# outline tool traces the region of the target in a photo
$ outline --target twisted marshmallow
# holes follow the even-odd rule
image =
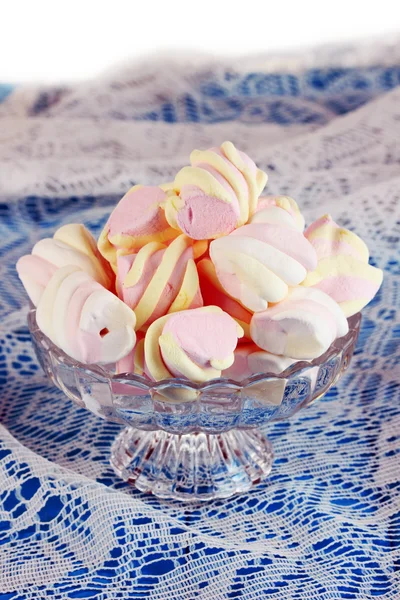
[[[256,208],[258,198],[267,181],[267,175],[256,167],[253,161],[244,153],[236,149],[232,142],[224,142],[220,148],[212,148],[206,151],[193,151],[190,158],[192,164],[180,170],[176,176],[165,205],[165,214],[169,224],[195,240],[212,239],[229,233],[239,226],[245,223]]]
[[[304,219],[295,200],[288,196],[267,196],[259,198],[256,210],[255,212],[248,222],[253,223],[263,223],[261,222],[274,223],[280,225],[284,224],[293,229],[303,232],[305,223]]]
[[[217,277],[214,265],[210,259],[205,258],[197,263],[197,269],[199,277],[201,293],[205,305],[213,305],[217,306],[234,318],[243,329],[245,338],[250,339],[250,324],[252,313],[247,310],[238,302],[233,298],[228,295]]]
[[[346,319],[337,303],[325,293],[317,289],[300,287],[292,289],[287,297],[283,301],[268,309],[254,314],[250,326],[250,331],[253,341],[262,349],[272,353],[302,360],[313,359],[323,354],[337,338],[341,337],[348,332],[348,324]]]
[[[364,242],[354,233],[337,225],[330,215],[325,215],[310,225],[306,230],[305,235],[315,249],[318,257],[318,264],[316,269],[308,275],[301,285],[324,291],[338,303],[346,317],[350,317],[359,311],[372,300],[381,285],[383,277],[383,271],[368,264],[369,252]]]
[[[148,326],[154,321],[165,314],[198,307],[203,305],[196,266],[193,259],[193,251],[190,238],[180,234],[168,247],[156,242],[151,242],[142,247],[136,255],[119,255],[117,262],[117,292],[120,298],[131,308],[135,310],[137,329]]]
[[[74,266],[68,265],[57,270],[48,283],[38,303],[36,314],[37,323],[42,332],[56,345],[73,358],[81,362],[106,364],[118,361],[131,351],[136,342],[135,325],[135,313],[116,296],[98,283],[87,273]]]
[[[115,272],[117,268],[117,250],[121,249],[126,253],[131,253],[139,249],[149,242],[167,242],[177,237],[178,232],[169,225],[165,218],[164,211],[161,206],[166,200],[167,196],[165,191],[160,187],[135,185],[123,197],[112,212],[98,240],[98,247],[102,255],[108,260]]]
[[[210,245],[210,256],[215,267],[218,278],[227,293],[236,299],[249,310],[255,312],[265,310],[270,302],[274,303],[282,301],[288,293],[289,287],[298,285],[305,279],[307,272],[315,269],[317,262],[315,250],[310,243],[298,229],[287,225],[288,212],[279,207],[275,209],[273,217],[265,216],[266,221],[252,223],[242,226],[227,236],[212,241]]]
[[[75,265],[87,273],[100,284],[108,289],[112,288],[114,278],[111,270],[97,249],[95,240],[88,230],[81,224],[69,224],[58,229],[52,238],[45,238],[36,243],[30,255],[25,255],[18,260],[16,267],[19,277],[33,304],[37,305],[44,290],[50,279],[58,268],[68,265]]]
[[[151,379],[157,381],[175,376],[186,378],[195,382],[204,382],[220,376],[223,369],[228,368],[234,361],[234,352],[239,338],[243,336],[243,331],[231,317],[216,306],[208,306],[164,316],[153,323],[148,329],[145,339],[145,368]]]
[[[277,374],[281,373],[290,366],[298,361],[295,359],[270,353],[262,350],[254,344],[244,344],[237,347],[234,353],[234,363],[227,369],[223,371],[223,376],[229,378],[240,381],[255,374],[268,373]]]

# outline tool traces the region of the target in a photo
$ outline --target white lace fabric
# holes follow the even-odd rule
[[[387,91],[376,89],[368,102],[342,116],[327,108],[327,102],[302,96],[288,98],[287,110],[311,108],[317,121],[289,123],[257,122],[242,111],[241,118],[212,123],[142,121],[143,111],[166,102],[166,89],[175,91],[177,116],[181,99],[212,71],[217,82],[234,66],[201,60],[192,67],[182,64],[166,71],[155,64],[130,67],[93,82],[62,91],[58,101],[34,115],[30,109],[38,91],[17,89],[0,107],[0,316],[0,600],[44,598],[171,598],[216,600],[229,598],[295,600],[386,597],[390,600],[399,599],[400,509],[399,298],[400,184],[400,87]],[[52,233],[60,224],[80,220],[98,232],[115,201],[135,182],[157,183],[169,180],[187,161],[190,150],[219,144],[229,138],[269,173],[268,193],[288,193],[298,201],[308,222],[328,212],[340,223],[356,231],[369,245],[372,263],[385,270],[383,288],[365,312],[358,349],[349,370],[326,398],[295,415],[291,420],[273,423],[265,430],[274,445],[276,459],[271,477],[243,496],[193,507],[143,496],[117,479],[108,464],[110,445],[120,428],[76,407],[46,380],[36,364],[26,326],[25,295],[14,273],[15,262],[39,238]],[[302,57],[243,60],[235,67],[240,74],[252,71],[300,73],[332,66],[359,70],[400,64],[400,51],[397,41],[374,46],[310,53]],[[340,97],[340,84],[331,94]]]

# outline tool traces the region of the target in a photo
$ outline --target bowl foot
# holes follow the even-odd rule
[[[269,475],[272,467],[273,455],[271,443],[257,430],[233,430],[219,434],[198,433],[177,435],[161,431],[144,431],[128,427],[118,435],[112,447],[111,464],[117,475],[143,492],[153,493],[155,496],[184,501],[197,501],[228,497],[246,491]]]

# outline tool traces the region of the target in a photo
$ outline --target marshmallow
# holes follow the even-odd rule
[[[245,154],[236,149],[232,142],[224,142],[220,148],[212,148],[206,151],[193,151],[190,158],[192,166],[186,166],[178,172],[171,187],[167,192],[168,196],[165,206],[165,215],[170,225],[196,240],[211,239],[227,234],[246,222],[255,209],[259,195],[267,182],[267,175],[256,167],[253,161]]]
[[[96,281],[108,289],[112,289],[114,282],[114,276],[109,264],[102,256],[98,250],[96,240],[86,228],[83,224],[78,224],[72,223],[61,227],[53,234],[53,239],[57,241],[65,244],[85,255],[91,260],[94,272],[86,271],[93,276]],[[60,264],[59,266],[64,266],[64,264]]]
[[[274,374],[280,374],[291,365],[296,363],[299,360],[270,353],[262,350],[253,343],[239,345],[234,352],[234,363],[227,369],[223,371],[222,376],[239,381],[241,381],[253,375],[269,373]]]
[[[274,303],[282,301],[288,294],[289,286],[295,286],[299,284],[306,278],[307,272],[315,269],[317,262],[316,253],[309,241],[304,237],[302,233],[285,225],[265,222],[248,224],[236,230],[229,235],[212,241],[210,245],[210,256],[216,270],[217,277],[228,294],[235,298],[249,310],[255,312],[265,310],[269,302]]]
[[[310,225],[305,232],[306,237],[316,250],[318,261],[316,269],[309,273],[301,285],[323,291],[338,303],[346,317],[350,317],[359,311],[372,300],[381,285],[383,278],[383,271],[368,264],[369,254],[367,246],[355,233],[340,227],[333,221],[330,215],[325,215]]]
[[[250,325],[250,331],[253,341],[262,349],[272,353],[302,360],[313,359],[323,354],[337,338],[344,336],[348,331],[348,323],[337,303],[325,293],[317,289],[300,287],[292,289],[287,298],[264,311],[254,314]]]
[[[117,261],[117,292],[120,298],[131,308],[135,311],[137,322],[137,329],[145,328],[157,319],[165,314],[203,306],[196,266],[193,259],[192,241],[187,237],[181,234],[167,247],[159,242],[151,242],[142,247],[135,255],[119,255]]]
[[[144,334],[138,333],[135,346],[127,355],[117,362],[116,369],[116,373],[132,373],[143,376],[145,375],[144,358]]]
[[[181,312],[161,317],[150,326],[145,336],[145,368],[151,379],[157,381],[174,376],[186,378],[192,381],[200,383],[219,377],[223,369],[228,368],[234,361],[234,352],[239,338],[243,336],[243,331],[231,317],[216,306],[209,306]]]
[[[136,336],[134,328],[136,320],[134,312],[113,294],[98,283],[87,273],[74,266],[69,265],[57,269],[47,285],[38,303],[36,314],[37,323],[42,332],[56,345],[67,354],[80,362],[106,364],[118,361],[131,351],[135,344]]]
[[[58,229],[52,238],[45,238],[36,243],[32,250],[31,255],[24,256],[19,259],[16,266],[18,274],[32,302],[36,307],[47,284],[57,268],[69,265],[77,266],[109,290],[113,285],[113,273],[98,251],[93,237],[87,229],[81,224],[69,224]]]
[[[227,294],[220,282],[216,274],[215,268],[212,262],[209,258],[204,258],[197,263],[197,269],[199,277],[201,293],[205,305],[214,305],[218,306],[236,320],[236,322],[243,328],[245,338],[250,339],[250,324],[252,313],[248,311],[238,302]]]
[[[37,306],[46,286],[57,269],[57,267],[48,261],[38,256],[35,256],[31,255],[24,255],[17,261],[16,268],[19,278],[23,285],[30,299],[34,306]]]
[[[305,223],[304,219],[295,200],[288,196],[266,196],[259,198],[256,210],[255,212],[248,222],[253,223],[258,223],[267,222],[272,224],[285,225],[293,229],[303,232]]]
[[[161,242],[166,243],[179,235],[175,229],[171,228],[166,220],[162,206],[168,196],[161,186],[147,186],[135,185],[123,197],[112,212],[98,240],[98,247],[101,253],[108,261],[116,272],[117,266],[117,250],[121,249],[126,253],[132,253],[150,242]]]

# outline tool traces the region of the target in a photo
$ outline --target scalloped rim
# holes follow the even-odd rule
[[[28,315],[28,328],[36,343],[48,352],[56,356],[63,363],[75,369],[83,370],[111,381],[126,384],[133,384],[147,391],[156,391],[171,386],[190,389],[200,393],[216,387],[225,387],[238,390],[263,380],[268,376],[272,379],[287,379],[296,375],[300,375],[311,368],[320,366],[339,355],[350,340],[358,337],[361,321],[361,313],[357,313],[348,319],[349,331],[344,337],[338,338],[324,354],[311,361],[300,361],[290,366],[280,374],[276,374],[268,372],[255,374],[241,381],[237,381],[222,377],[199,384],[180,378],[170,378],[155,382],[151,382],[142,376],[129,373],[114,374],[97,364],[85,364],[75,360],[69,356],[44,335],[39,328],[36,321],[36,308],[30,308]]]

